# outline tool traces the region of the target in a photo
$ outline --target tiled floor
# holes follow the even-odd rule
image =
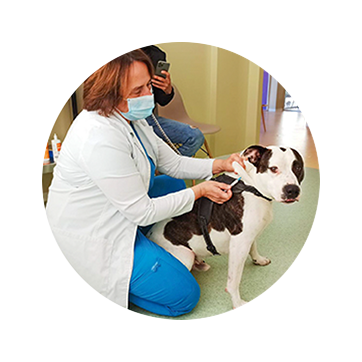
[[[260,140],[260,144],[265,145],[274,145],[292,147],[298,150],[304,157],[306,166],[309,167],[318,169],[319,168],[317,155],[312,135],[302,113],[293,111],[279,111],[273,112],[265,111],[266,133],[261,123]]]

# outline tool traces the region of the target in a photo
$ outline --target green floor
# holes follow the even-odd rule
[[[285,272],[297,257],[308,237],[316,212],[319,190],[319,170],[307,168],[305,179],[302,184],[303,192],[300,202],[290,205],[273,203],[274,213],[274,219],[259,239],[258,246],[260,254],[272,259],[272,263],[264,267],[254,266],[249,257],[246,263],[241,286],[243,300],[251,301],[273,285]],[[207,262],[211,267],[208,272],[192,272],[201,287],[201,298],[195,309],[187,315],[176,317],[168,317],[172,319],[192,319],[208,317],[223,313],[232,309],[230,297],[225,291],[227,276],[227,256],[208,257]],[[166,318],[148,312],[132,305],[130,309],[136,312],[155,317]]]

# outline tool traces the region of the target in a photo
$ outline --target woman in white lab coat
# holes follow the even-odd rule
[[[153,77],[153,67],[147,56],[139,49],[114,59],[101,68],[88,78],[84,85],[84,109],[73,123],[64,141],[49,192],[47,214],[50,225],[59,246],[70,263],[83,278],[100,293],[122,306],[128,307],[129,301],[155,313],[166,315],[178,315],[190,312],[199,299],[199,287],[189,271],[175,258],[145,237],[140,228],[190,211],[196,199],[205,196],[220,204],[227,201],[232,195],[229,185],[208,181],[187,189],[183,187],[183,181],[174,179],[206,179],[219,172],[232,170],[232,161],[242,162],[239,155],[234,154],[226,160],[196,159],[179,156],[153,133],[152,129],[144,119],[151,114],[154,105],[151,84]],[[151,193],[155,183],[154,171],[156,167],[161,173],[172,177],[163,176],[164,189]]]

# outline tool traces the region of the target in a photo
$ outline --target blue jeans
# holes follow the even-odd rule
[[[170,254],[165,250],[145,237],[146,232],[150,229],[151,226],[143,228],[138,228],[134,251],[134,260],[129,293],[130,302],[140,307],[156,314],[170,316],[176,316],[188,313],[196,306],[200,296],[200,289],[198,284],[188,269],[177,259]],[[154,184],[149,193],[151,197],[156,197],[181,190],[185,187],[185,183],[181,180],[177,180],[165,175],[155,177]]]
[[[200,130],[196,128],[193,128],[189,125],[176,121],[157,116],[156,116],[161,126],[172,143],[181,145],[178,149],[182,155],[192,157],[200,148],[204,142],[204,136]],[[163,136],[161,132],[153,120],[152,116],[146,118],[149,125],[153,127],[154,132],[162,139],[166,141]]]

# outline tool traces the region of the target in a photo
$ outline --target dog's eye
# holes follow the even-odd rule
[[[277,173],[278,171],[278,167],[274,166],[269,168],[272,173]]]

